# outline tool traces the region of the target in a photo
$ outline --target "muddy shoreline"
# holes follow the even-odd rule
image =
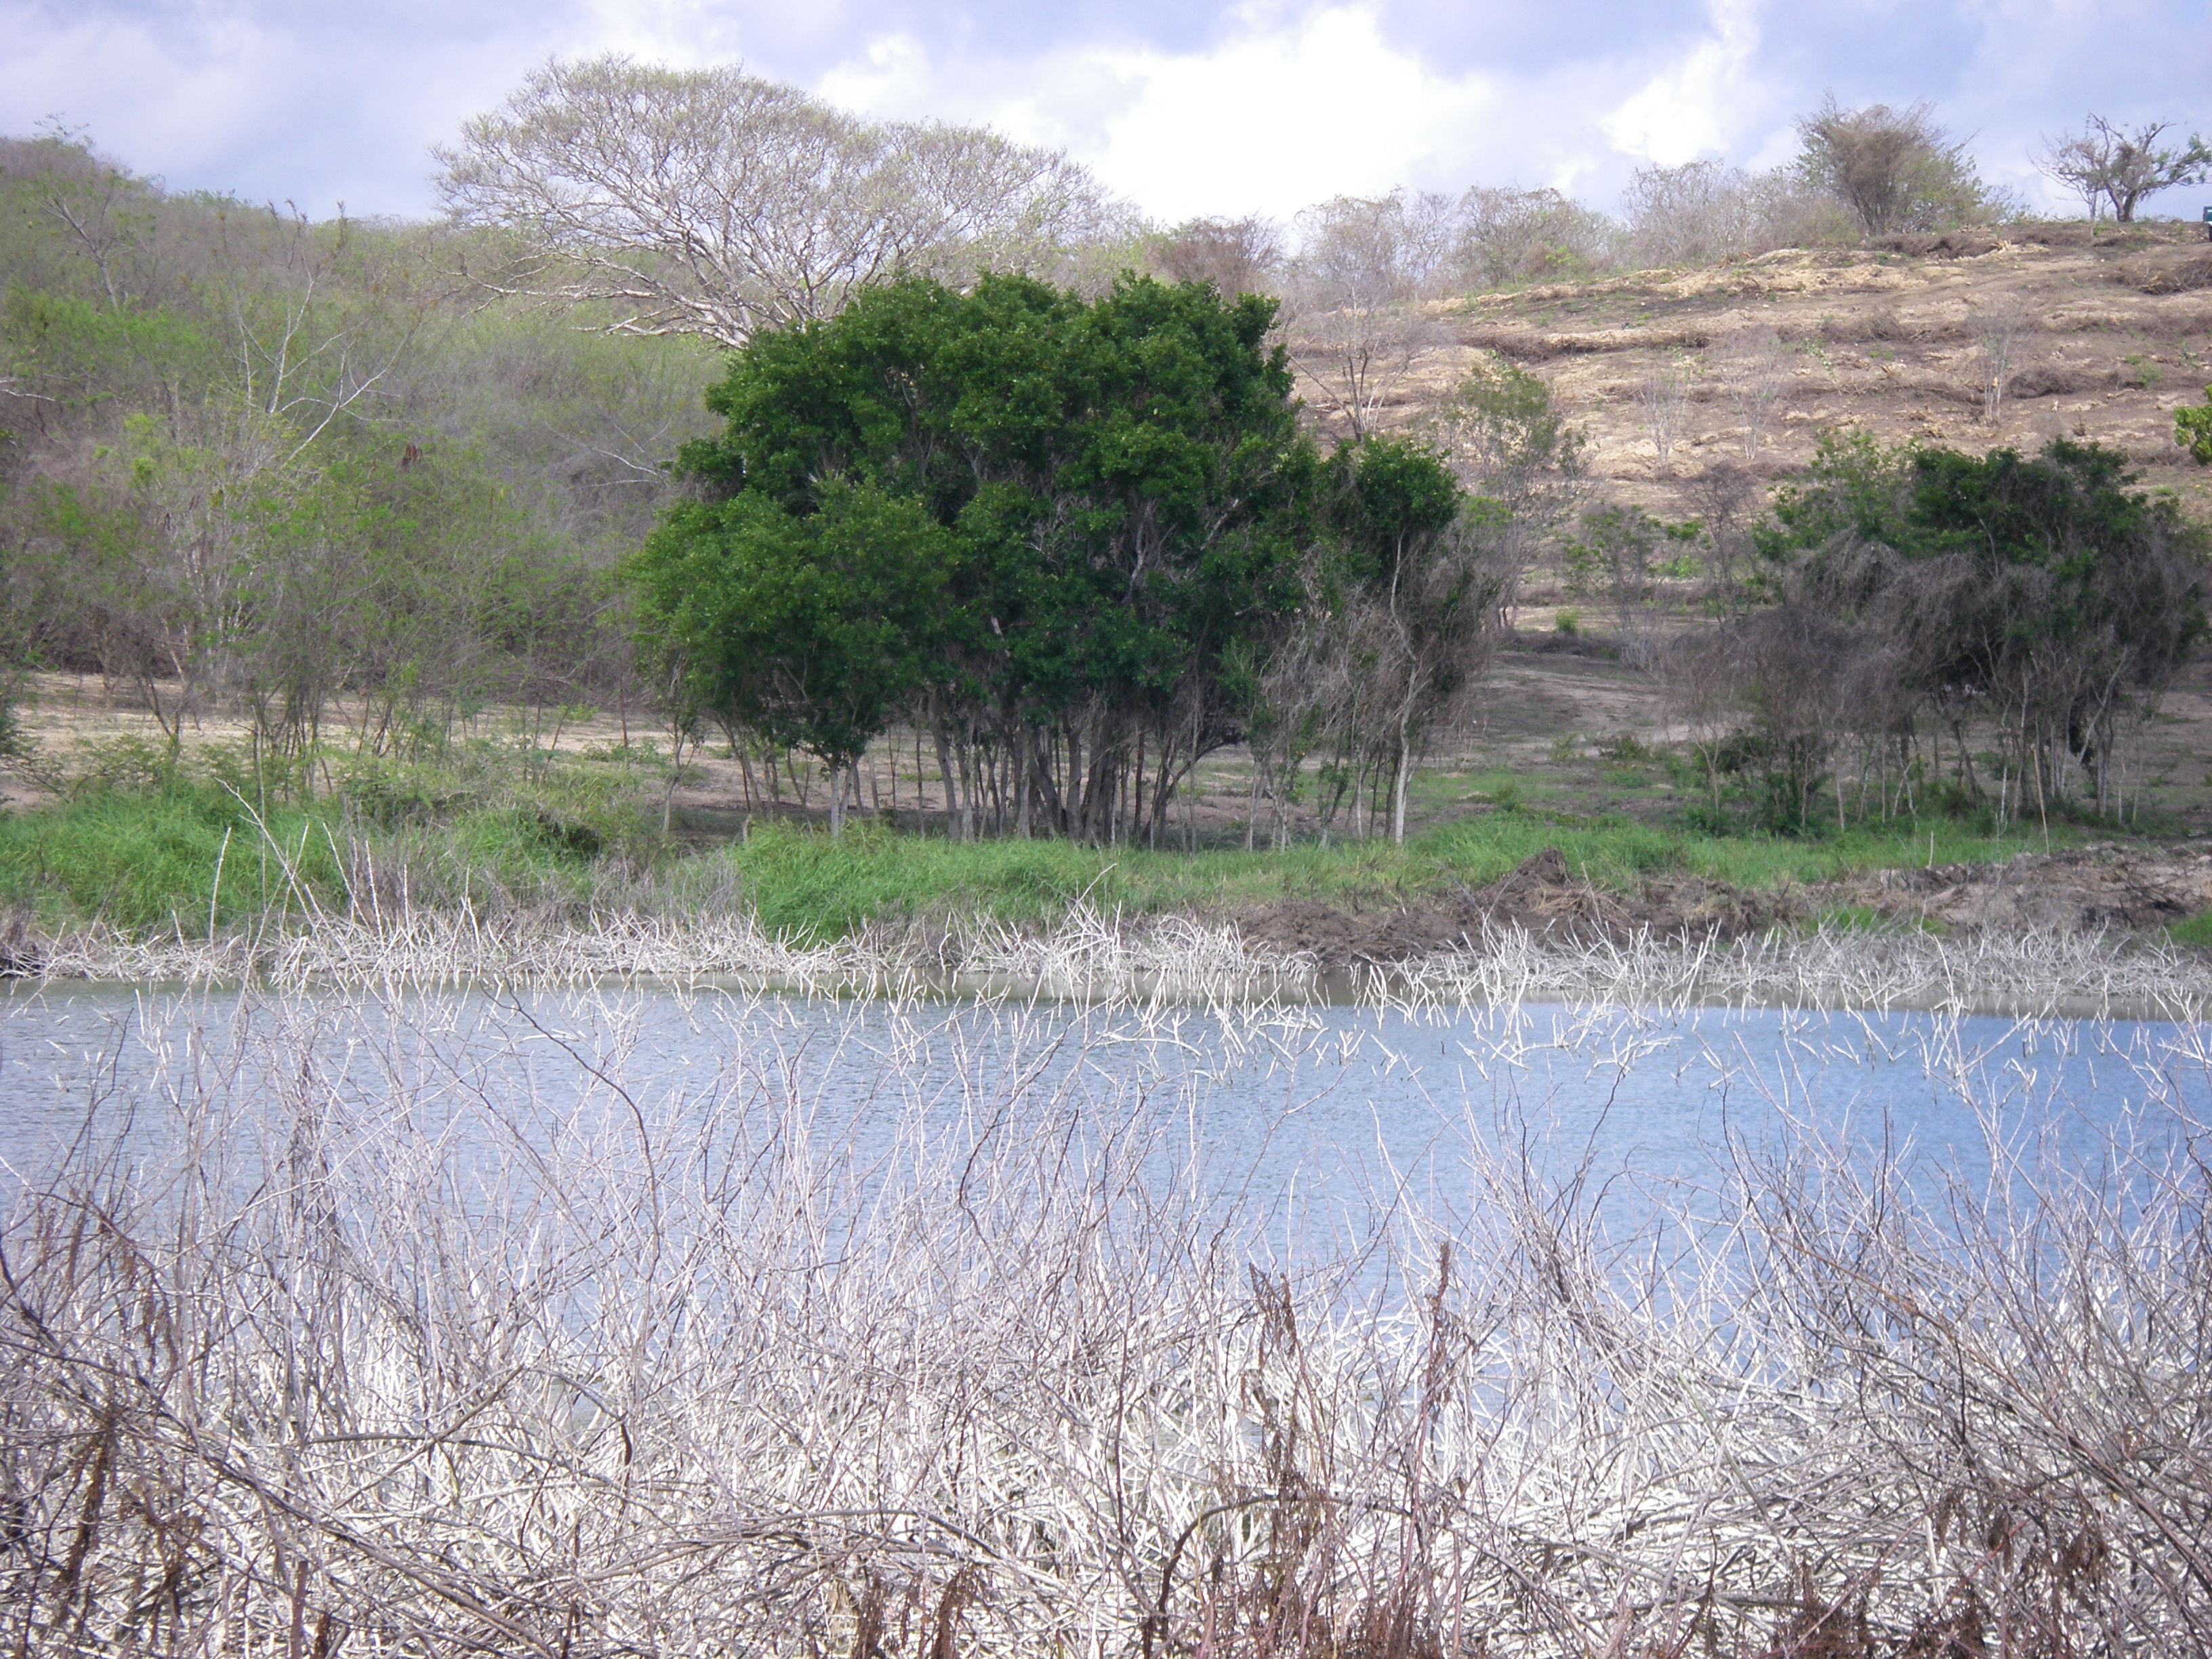
[[[1498,882],[1412,904],[1363,912],[1315,901],[1285,900],[1219,913],[1256,951],[1309,959],[1324,968],[1399,963],[1478,946],[1487,937],[1511,928],[1569,944],[1620,943],[1645,934],[1678,944],[1738,940],[1783,928],[1803,928],[1845,911],[1859,924],[1965,937],[2153,935],[2212,908],[2212,849],[2127,847],[2110,843],[2075,850],[2021,854],[1999,864],[1941,864],[1872,872],[1830,883],[1752,890],[1693,876],[1656,877],[1631,895],[1604,891],[1577,873],[1556,849],[1535,854]]]
[[[1120,915],[1078,908],[1046,929],[959,919],[878,923],[830,945],[798,945],[765,932],[750,916],[554,918],[415,913],[395,925],[328,915],[311,926],[194,940],[92,931],[46,939],[17,921],[0,927],[0,975],[21,992],[74,982],[149,988],[258,986],[279,991],[349,986],[409,993],[459,987],[726,988],[810,995],[1172,1000],[1234,1006],[1321,1001],[1445,1006],[1521,1002],[1923,1008],[2036,1017],[2212,1018],[2212,953],[2177,945],[2165,927],[2212,904],[2212,853],[2111,846],[1978,865],[1882,871],[1817,885],[1754,892],[1687,877],[1657,878],[1632,895],[1600,891],[1548,848],[1487,887],[1373,912],[1291,899],[1210,915]]]

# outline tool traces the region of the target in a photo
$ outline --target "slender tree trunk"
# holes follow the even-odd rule
[[[964,838],[970,842],[980,840],[982,828],[980,783],[972,726],[964,723],[955,741],[955,758],[961,785]]]
[[[945,803],[945,824],[948,839],[957,842],[963,839],[953,775],[950,738],[941,720],[933,724],[933,731]]]
[[[1025,841],[1032,838],[1033,812],[1036,793],[1033,753],[1034,746],[1034,730],[1027,721],[1017,721],[1014,727],[1015,784],[1017,793],[1016,812],[1018,836]]]
[[[1145,767],[1145,731],[1141,724],[1138,731],[1133,763],[1131,769],[1132,790],[1132,803],[1130,810],[1128,839],[1133,844],[1140,839],[1144,796]]]
[[[1399,722],[1395,774],[1393,783],[1392,838],[1395,844],[1402,844],[1405,839],[1407,802],[1409,769],[1410,745],[1407,720],[1402,713]]]

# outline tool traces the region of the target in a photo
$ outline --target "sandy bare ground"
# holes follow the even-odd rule
[[[1863,428],[1886,444],[1917,438],[1974,451],[2004,443],[2027,448],[2066,433],[2124,450],[2155,484],[2171,486],[2200,512],[2212,502],[2212,478],[2172,443],[2172,408],[2200,398],[2212,375],[2212,246],[2195,225],[2146,225],[2093,239],[2088,226],[2059,224],[1943,237],[1906,237],[1853,251],[1784,251],[1713,270],[1643,271],[1586,283],[1552,285],[1446,302],[1435,308],[1439,342],[1393,392],[1384,418],[1412,425],[1477,361],[1491,354],[1540,372],[1590,438],[1590,471],[1609,495],[1673,518],[1695,515],[1685,486],[1717,461],[1748,462],[1771,479],[1805,465],[1821,432]],[[1771,329],[1786,351],[1787,380],[1761,441],[1748,446],[1744,421],[1728,398],[1719,363],[1730,342]],[[1633,393],[1648,370],[1670,362],[1690,372],[1689,409],[1666,469]],[[1984,418],[1980,319],[2009,305],[2023,313],[2008,389],[1994,422]]]

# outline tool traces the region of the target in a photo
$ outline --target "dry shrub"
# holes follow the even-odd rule
[[[2046,362],[2030,364],[2013,374],[2007,386],[2008,396],[2021,398],[2066,395],[2112,385],[2112,370],[2088,370],[2069,365]]]
[[[2091,246],[2095,236],[2094,227],[2085,222],[2056,222],[2008,227],[2007,234],[2010,240],[2036,246],[2074,248]]]
[[[1831,316],[1821,319],[1820,337],[1832,343],[1847,343],[1870,341],[1895,343],[1914,341],[1924,337],[1921,332],[1902,320],[1893,310],[1881,309],[1863,316]]]
[[[2120,278],[2148,295],[2159,295],[2193,292],[2212,288],[2212,254],[2201,253],[2191,258],[2148,269],[2139,265],[2128,268],[2128,273]]]
[[[1954,231],[1940,234],[1895,234],[1869,239],[1864,246],[1872,250],[1897,252],[1917,258],[1974,258],[1994,251],[2002,245],[1995,237],[1975,232]]]
[[[1995,1178],[1915,1187],[1900,1164],[1801,1131],[1768,1155],[1735,1145],[1705,1186],[1610,1202],[1578,1178],[1549,1183],[1524,1127],[1464,1145],[1463,1177],[1419,1192],[1390,1180],[1313,1229],[1261,1199],[1286,1172],[1206,1160],[1147,1102],[1146,1041],[1176,1050],[1194,1035],[1167,1015],[1048,1023],[1000,1009],[973,1027],[897,1012],[825,1036],[763,1011],[723,1034],[720,1072],[653,1085],[639,1054],[513,1015],[491,1053],[372,1007],[247,1009],[233,1044],[202,1042],[158,1128],[121,1129],[111,1101],[61,1164],[16,1194],[0,1279],[0,1633],[16,1653],[696,1655],[1230,1654],[1321,1659],[1614,1654],[2197,1653],[2212,1639],[2212,1321],[2205,1169],[2174,1078],[2205,1073],[2193,1036],[2102,1060],[2165,1106],[2091,1158],[2014,1134],[1996,1148]],[[1247,1015],[1205,1042],[1272,1045],[1296,1068],[1296,1024]],[[1961,1031],[1938,1023],[1922,1063],[1950,1076]],[[338,1037],[357,1038],[349,1086],[323,1065]]]

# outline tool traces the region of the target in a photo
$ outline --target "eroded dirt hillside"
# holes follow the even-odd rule
[[[1714,269],[1650,271],[1467,298],[1435,307],[1436,342],[1390,396],[1385,418],[1410,424],[1486,352],[1540,371],[1589,433],[1590,470],[1609,495],[1671,517],[1692,514],[1692,481],[1718,460],[1735,460],[1771,479],[1805,465],[1822,430],[1863,427],[1887,444],[1915,437],[1973,451],[2004,443],[2027,449],[2064,433],[2124,450],[2151,484],[2173,487],[2197,512],[2212,508],[2212,471],[2197,467],[2172,441],[2172,408],[2200,398],[2212,377],[2212,248],[2200,227],[2163,223],[2093,236],[2087,225],[2059,223],[1934,237],[1894,237],[1856,250],[1785,251]],[[1781,349],[1778,392],[1755,446],[1730,387],[1730,360],[1770,330]],[[1668,466],[1662,468],[1636,387],[1655,368],[1673,363],[1686,376],[1686,400]],[[1994,423],[1984,416],[1990,319],[2010,310],[2016,317],[2006,391]]]

